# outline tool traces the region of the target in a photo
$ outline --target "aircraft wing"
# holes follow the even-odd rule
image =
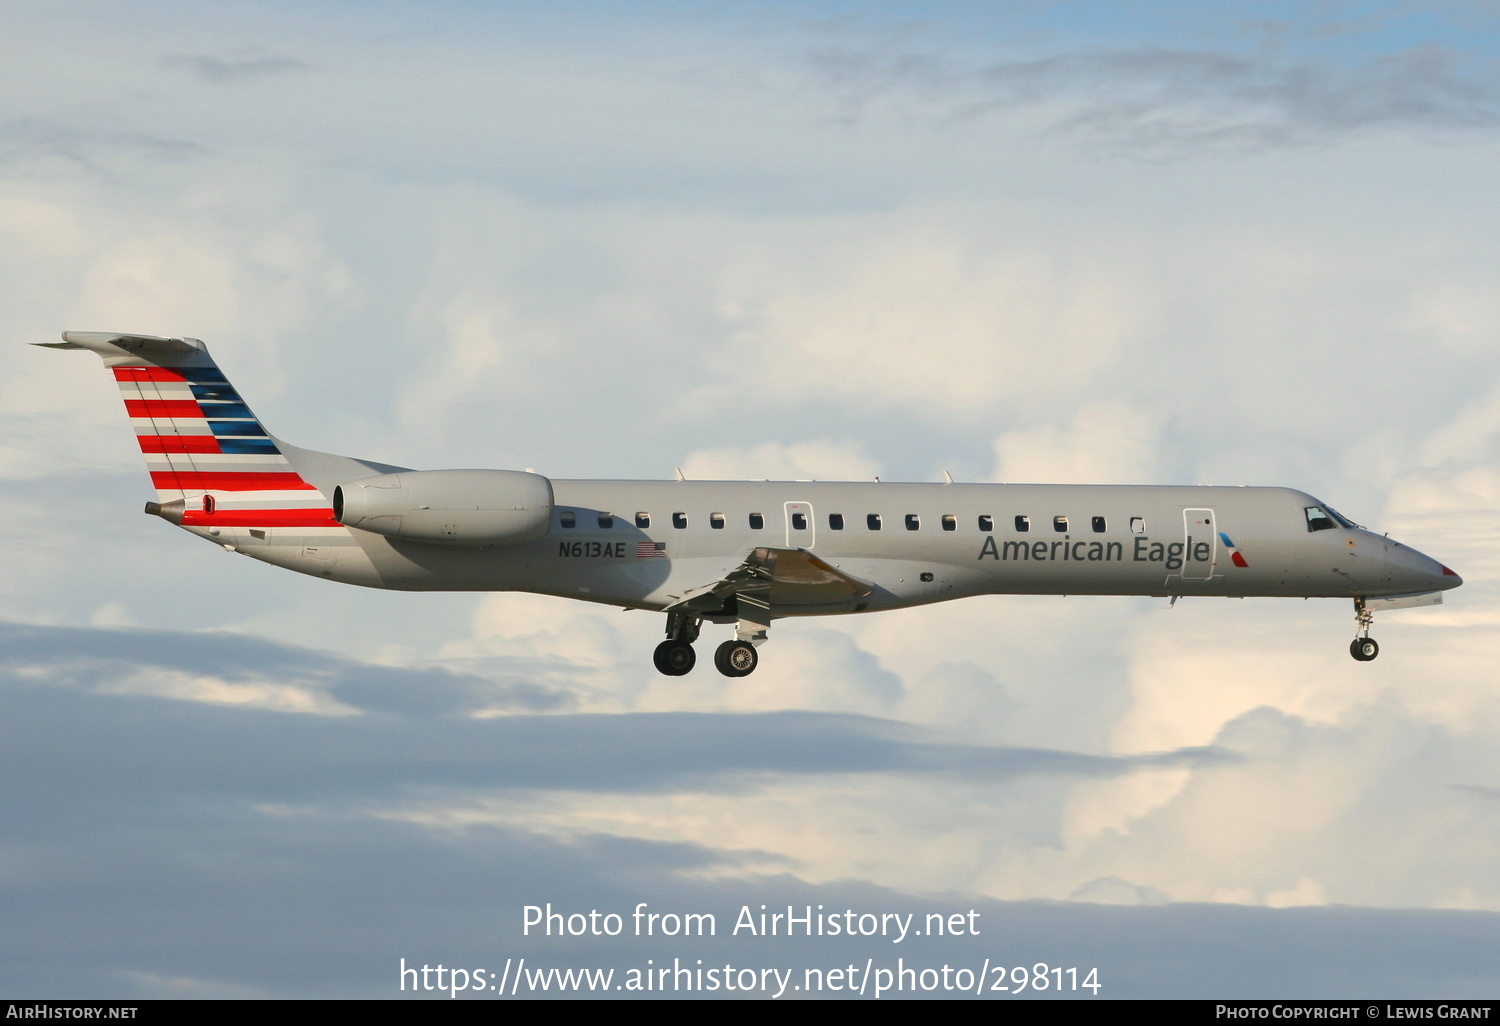
[[[666,607],[666,611],[696,613],[722,609],[731,596],[742,596],[748,599],[759,598],[773,607],[781,605],[816,605],[842,603],[871,594],[872,586],[841,571],[804,549],[757,547],[736,567],[718,580],[690,590]]]

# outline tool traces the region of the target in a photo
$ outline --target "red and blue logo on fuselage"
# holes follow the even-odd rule
[[[1219,532],[1218,536],[1230,553],[1233,565],[1243,568],[1248,568],[1248,564],[1244,557],[1231,540],[1225,533]]]

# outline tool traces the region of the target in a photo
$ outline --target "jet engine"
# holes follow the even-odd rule
[[[333,499],[334,518],[344,526],[406,540],[464,546],[510,545],[539,538],[549,531],[553,498],[550,480],[534,473],[497,470],[440,470],[436,471],[405,471],[356,480],[335,488]]]

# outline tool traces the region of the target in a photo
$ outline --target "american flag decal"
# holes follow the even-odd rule
[[[666,542],[638,542],[636,550],[636,558],[666,558]]]

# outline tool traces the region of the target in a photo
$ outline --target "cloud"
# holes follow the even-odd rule
[[[538,966],[639,968],[679,958],[708,965],[830,967],[869,957],[886,965],[980,967],[997,937],[1028,955],[1010,960],[1098,967],[1103,997],[1248,996],[1265,992],[1242,968],[1275,975],[1278,996],[1333,996],[1383,987],[1401,995],[1481,999],[1493,989],[1493,965],[1485,957],[1500,936],[1500,916],[1483,913],[1335,908],[1259,909],[1198,905],[1139,907],[997,901],[968,895],[915,893],[849,881],[814,886],[787,874],[732,876],[735,861],[709,848],[586,835],[564,840],[512,828],[435,829],[338,807],[306,812],[254,805],[223,792],[204,801],[144,788],[118,797],[114,816],[86,806],[7,818],[7,880],[0,893],[7,915],[28,925],[0,941],[11,981],[31,992],[89,997],[276,996],[379,997],[399,995],[399,962],[502,970],[507,957]],[[729,934],[741,905],[911,913],[976,914],[977,937],[888,939],[754,938]],[[642,901],[650,911],[709,912],[718,918],[717,936],[689,941],[655,938],[523,937],[522,907],[550,903],[559,911],[630,913]],[[204,923],[224,924],[211,945],[203,942]],[[69,914],[75,902],[88,906],[87,918]]]
[[[667,955],[813,966],[868,955],[968,962],[988,937],[1100,968],[1108,995],[1258,992],[1232,964],[1254,964],[1262,973],[1321,944],[1334,945],[1315,971],[1278,976],[1281,992],[1319,994],[1377,979],[1405,994],[1482,992],[1492,970],[1470,962],[1500,928],[1500,915],[1347,908],[1240,909],[1159,902],[1161,887],[1136,875],[1075,869],[1070,885],[1081,905],[994,901],[952,883],[1015,858],[1025,837],[1052,851],[1045,795],[1070,781],[1126,781],[1142,773],[1189,771],[1199,787],[1250,775],[1273,753],[1303,750],[1315,737],[1284,720],[1237,761],[1196,751],[1129,759],[936,743],[924,733],[851,716],[438,716],[372,710],[361,715],[306,716],[116,692],[96,684],[165,652],[188,668],[222,648],[272,674],[330,661],[252,639],[141,631],[41,630],[7,626],[0,777],[10,813],[0,837],[8,867],[0,901],[28,930],[5,954],[17,984],[81,995],[376,995],[395,990],[397,961],[474,965],[524,954],[533,962],[627,966]],[[977,912],[981,935],[897,949],[861,941],[708,939],[684,948],[646,939],[523,939],[521,906],[552,901],[564,910],[710,910],[727,926],[741,904],[821,904],[828,908]],[[1265,893],[1269,906],[1317,899],[1319,882],[1305,871]],[[1245,833],[1264,825],[1253,804],[1189,790],[1188,797],[1242,819]],[[1206,841],[1235,852],[1234,838],[1194,831],[1181,863],[1204,858]],[[83,651],[105,662],[89,687],[66,658]],[[234,923],[212,946],[201,943],[203,921]],[[1398,985],[1387,975],[1396,964],[1429,968]],[[1393,736],[1375,732],[1366,751],[1385,751]],[[92,910],[85,923],[66,911],[81,900]],[[1261,838],[1251,856],[1278,850],[1273,839]],[[68,744],[56,743],[56,723],[68,723]],[[63,661],[55,672],[40,662],[49,653]],[[1222,740],[1244,748],[1245,729]]]
[[[370,665],[249,636],[129,629],[76,628],[0,623],[4,643],[0,665],[22,680],[67,686],[96,694],[152,696],[202,703],[293,712],[341,715],[364,711],[421,717],[487,710],[540,711],[567,705],[566,695],[536,685],[493,681],[440,668],[414,669]]]
[[[859,214],[831,218],[813,235],[805,223],[787,222],[779,254],[763,244],[748,249],[721,286],[724,310],[731,318],[734,348],[751,360],[748,370],[766,393],[816,404],[835,397],[872,417],[898,407],[930,418],[967,417],[1031,393],[1067,393],[1113,364],[1124,341],[1138,328],[1149,306],[1121,268],[1062,258],[1001,231],[992,233],[942,207],[905,209],[892,215]],[[1007,215],[995,210],[997,228]]]
[[[1225,49],[1194,49],[1156,44],[1092,47],[990,62],[972,52],[912,52],[896,42],[869,48],[847,45],[814,50],[807,57],[812,79],[838,100],[845,118],[860,122],[901,115],[955,122],[1000,120],[1146,155],[1166,157],[1309,144],[1358,131],[1385,129],[1471,133],[1500,125],[1500,97],[1485,70],[1469,55],[1433,42],[1376,54],[1355,62],[1311,61],[1273,40],[1254,54],[1239,53],[1229,40]]]
[[[1112,484],[1137,483],[1162,479],[1159,455],[1161,428],[1155,415],[1115,402],[1103,402],[1077,409],[1068,428],[1045,426],[1008,432],[995,439],[997,463],[995,478],[1000,481]]]
[[[41,118],[25,117],[0,123],[0,165],[12,179],[40,179],[79,176],[108,181],[142,167],[177,166],[204,153],[203,147],[192,141],[165,134],[82,128]]]
[[[861,452],[857,444],[823,440],[787,444],[768,442],[746,447],[730,447],[695,451],[687,455],[682,468],[685,476],[694,480],[870,480],[879,475],[880,465]]]
[[[161,62],[164,67],[185,69],[202,81],[218,84],[306,70],[310,67],[304,61],[282,56],[254,56],[227,58],[211,55],[172,55],[162,58]]]
[[[154,760],[148,753],[170,735],[169,719],[193,720],[198,706],[339,714],[311,717],[325,726],[285,726],[286,730],[340,731],[343,722],[358,736],[369,730],[409,734],[409,744],[423,745],[421,721],[449,739],[438,746],[455,752],[491,733],[497,737],[490,759],[544,780],[546,763],[572,777],[611,765],[611,755],[595,742],[587,759],[571,753],[559,760],[551,738],[584,731],[597,731],[597,741],[616,735],[626,744],[661,731],[677,739],[650,759],[665,769],[687,755],[695,772],[735,773],[774,769],[796,772],[966,771],[1004,776],[1033,773],[1104,774],[1127,772],[1139,758],[1154,766],[1163,755],[1120,760],[1037,750],[996,748],[936,742],[920,730],[859,716],[786,712],[753,716],[710,716],[686,713],[645,713],[632,716],[522,716],[566,709],[561,692],[512,685],[437,667],[423,669],[376,666],[241,635],[50,627],[4,623],[0,668],[10,675],[12,699],[22,702],[89,702],[109,697],[123,705],[91,705],[134,712],[157,707],[163,723],[130,743],[140,746],[138,766]],[[273,721],[223,719],[217,722],[226,739],[258,733]],[[612,789],[622,779],[613,768],[590,784],[569,785]],[[289,708],[275,694],[302,693],[308,705]],[[301,758],[339,758],[331,747]],[[1211,758],[1210,754],[1185,752],[1169,760]],[[248,692],[242,701],[223,693],[236,687]],[[356,726],[357,713],[365,713],[368,725]],[[413,722],[398,729],[391,716]],[[657,725],[683,724],[681,731]],[[270,702],[253,697],[273,693]],[[537,762],[536,754],[555,753]]]

